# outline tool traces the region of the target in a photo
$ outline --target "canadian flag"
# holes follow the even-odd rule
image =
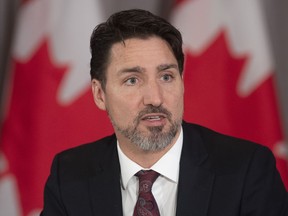
[[[265,27],[264,17],[258,0],[231,0],[227,1],[219,0],[178,0],[171,21],[182,33],[185,47],[186,59],[184,76],[185,80],[185,119],[208,127],[223,133],[250,140],[266,145],[273,151],[277,161],[277,167],[288,190],[287,145],[284,143],[274,85],[274,68]]]
[[[13,58],[11,64],[11,85],[6,117],[2,128],[0,160],[0,216],[31,216],[38,215],[43,206],[43,191],[45,182],[48,176],[53,156],[59,151],[100,138],[111,133],[112,129],[106,114],[99,111],[94,105],[90,89],[89,64],[90,57],[89,50],[89,41],[93,28],[100,22],[104,20],[104,15],[100,0],[31,0],[22,2],[19,14],[12,54]]]

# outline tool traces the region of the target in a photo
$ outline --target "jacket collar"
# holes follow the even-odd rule
[[[208,208],[214,180],[215,176],[209,169],[208,154],[204,144],[205,144],[198,129],[193,125],[183,122],[183,145],[180,162],[180,170],[178,188],[176,216],[182,216],[191,215],[204,216],[208,214]],[[109,146],[102,158],[101,163],[97,168],[94,175],[89,179],[89,194],[90,192],[93,211],[93,215],[105,215],[122,216],[122,201],[120,181],[120,167],[116,142],[116,137],[107,145]]]
[[[93,211],[93,215],[105,215],[122,216],[122,201],[120,183],[120,168],[116,144],[116,136],[111,142],[107,144],[108,148],[102,156],[101,162],[98,167],[96,173],[89,180],[89,191],[91,199],[92,207]]]
[[[207,151],[205,148],[204,142],[199,132],[195,126],[187,123],[183,122],[183,130],[184,136],[183,141],[183,145],[180,163],[180,172],[178,188],[177,205],[177,211],[176,215],[179,216],[191,215],[204,216],[208,214],[208,207],[214,180],[214,174],[209,170],[208,155]]]

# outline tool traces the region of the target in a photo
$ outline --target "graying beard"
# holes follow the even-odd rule
[[[164,149],[171,143],[173,139],[176,135],[179,128],[181,126],[182,120],[179,119],[173,122],[171,121],[172,114],[166,109],[162,107],[155,107],[150,105],[140,112],[134,120],[134,126],[135,127],[131,126],[126,129],[122,129],[116,125],[109,113],[109,109],[107,109],[109,117],[115,129],[127,138],[134,144],[144,151],[159,151]],[[171,123],[171,127],[168,132],[163,133],[163,126],[148,127],[148,130],[152,133],[148,136],[146,136],[139,131],[137,131],[137,127],[143,115],[150,113],[162,113],[166,115],[168,120]]]
[[[135,128],[133,130],[130,128],[124,130],[117,128],[118,132],[119,131],[133,143],[141,149],[145,151],[150,151],[154,152],[162,150],[166,148],[172,141],[176,135],[180,124],[174,122],[171,127],[169,131],[164,133],[162,132],[163,128],[163,126],[148,127],[148,130],[152,133],[148,136],[146,136],[142,134]]]

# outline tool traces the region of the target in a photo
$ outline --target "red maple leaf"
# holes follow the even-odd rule
[[[19,62],[15,59],[13,87],[8,115],[3,127],[2,146],[4,153],[8,159],[10,167],[9,172],[16,176],[20,193],[21,202],[23,207],[23,215],[27,215],[32,210],[38,208],[42,208],[43,203],[43,188],[48,175],[53,156],[60,151],[83,143],[92,141],[104,136],[112,132],[112,128],[106,114],[100,111],[95,107],[89,85],[85,94],[68,106],[61,106],[57,101],[56,97],[59,85],[68,67],[58,67],[52,63],[49,54],[49,49],[47,41],[44,41],[31,59],[27,62]]]
[[[184,116],[186,120],[191,121],[210,128],[222,133],[246,139],[269,146],[273,151],[273,146],[278,142],[283,140],[283,135],[281,130],[272,75],[262,83],[256,90],[246,97],[242,97],[237,94],[236,87],[241,73],[244,66],[247,62],[248,56],[244,56],[236,58],[231,53],[226,42],[225,33],[223,32],[218,35],[214,41],[204,52],[197,56],[188,51],[186,56],[185,75],[185,112]],[[277,164],[288,189],[288,173],[286,161],[278,159]]]

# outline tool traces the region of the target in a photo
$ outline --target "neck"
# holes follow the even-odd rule
[[[131,160],[133,161],[142,167],[145,168],[149,169],[150,168],[170,149],[173,145],[171,145],[171,144],[164,149],[160,151],[153,152],[149,151],[137,150],[139,151],[131,151],[130,149],[126,149],[126,148],[120,145],[120,142],[119,145],[124,154]]]
[[[178,138],[180,133],[178,132],[172,141],[168,146],[162,150],[158,151],[146,151],[141,149],[137,146],[125,138],[126,139],[119,139],[118,137],[119,145],[122,151],[128,158],[136,163],[140,166],[148,169],[152,167],[159,159],[169,151],[176,142],[177,138]]]

